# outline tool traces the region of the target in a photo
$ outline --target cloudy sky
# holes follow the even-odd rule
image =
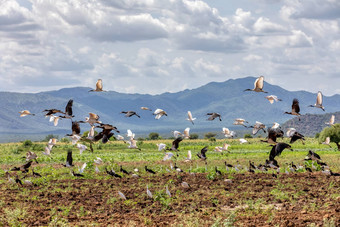
[[[93,87],[98,78],[103,79],[104,89],[128,93],[141,93],[156,94],[196,88],[212,81],[223,81],[233,78],[264,75],[266,81],[283,87],[288,90],[307,90],[313,92],[320,90],[327,95],[340,94],[340,1],[336,0],[199,0],[17,0],[0,0],[0,91],[35,92],[58,89],[66,87],[85,86]]]

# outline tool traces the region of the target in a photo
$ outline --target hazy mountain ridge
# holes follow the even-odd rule
[[[67,119],[61,120],[56,128],[41,112],[45,109],[53,108],[64,110],[69,98],[74,100],[73,112],[76,120],[84,120],[90,111],[96,113],[101,117],[101,121],[115,125],[123,134],[129,128],[137,132],[141,132],[181,130],[189,126],[193,132],[200,131],[218,130],[223,127],[239,128],[232,126],[233,120],[239,117],[244,118],[252,124],[257,120],[269,125],[275,122],[282,123],[294,117],[282,113],[291,110],[292,99],[297,97],[300,101],[301,113],[323,114],[322,110],[306,106],[316,103],[316,94],[304,91],[288,91],[278,86],[269,84],[265,82],[264,89],[268,94],[243,91],[248,88],[252,88],[256,78],[252,77],[233,79],[223,82],[212,82],[198,88],[174,93],[165,93],[157,95],[137,94],[124,94],[113,91],[103,92],[88,92],[91,88],[84,87],[66,88],[55,91],[42,92],[34,94],[26,93],[0,92],[0,103],[4,108],[0,110],[0,133],[50,133],[54,131],[61,131],[70,132],[71,121]],[[324,98],[325,113],[340,111],[340,94]],[[159,108],[163,109],[168,113],[168,117],[163,117],[156,121],[151,111],[140,110],[141,105],[154,109]],[[206,121],[208,112],[219,112],[222,116],[222,122],[216,121]],[[123,110],[134,110],[141,115],[140,119],[135,117],[127,118],[119,113]],[[271,94],[276,95],[284,101],[271,104],[264,97]],[[20,118],[18,112],[26,108],[37,115]],[[186,120],[188,109],[197,119],[194,126]],[[82,127],[82,131],[88,130],[88,125]]]

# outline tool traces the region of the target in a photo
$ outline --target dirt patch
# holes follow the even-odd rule
[[[340,177],[328,176],[318,173],[281,174],[276,176],[269,174],[230,174],[212,178],[204,174],[171,173],[167,174],[145,175],[139,178],[125,175],[122,179],[107,177],[103,179],[80,179],[54,180],[34,186],[26,185],[22,187],[12,184],[2,184],[0,196],[0,222],[7,226],[11,220],[6,217],[17,209],[22,210],[24,214],[15,218],[21,223],[31,226],[45,226],[51,223],[66,223],[70,225],[82,225],[97,224],[101,225],[158,226],[184,225],[197,224],[201,226],[207,226],[215,223],[251,226],[304,226],[311,224],[322,225],[326,223],[334,224],[334,226],[340,225]],[[147,196],[146,191],[147,185],[153,195],[152,199]],[[125,194],[127,201],[119,197],[118,190]],[[166,184],[171,192],[171,199],[166,193]],[[191,187],[186,188],[181,185],[183,181],[188,183]]]

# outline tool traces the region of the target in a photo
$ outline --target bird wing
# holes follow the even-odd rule
[[[207,150],[208,152],[208,146],[205,146],[205,147],[201,149],[201,153],[204,158],[206,155]]]
[[[317,105],[321,106],[322,105],[322,101],[323,97],[321,92],[320,91],[317,93],[317,97],[316,104]]]
[[[260,77],[256,79],[254,85],[254,89],[263,89],[263,84],[264,78],[265,77],[261,76]]]
[[[86,168],[87,164],[88,163],[84,163],[80,169],[79,168],[79,173],[83,173],[85,168]]]
[[[185,129],[183,133],[185,137],[185,138],[189,138],[190,127],[189,129],[189,127]]]
[[[60,117],[54,116],[53,118],[54,126],[57,126],[59,121]]]
[[[188,117],[189,121],[192,121],[193,120],[192,116],[191,111],[186,112],[188,113]]]
[[[65,108],[65,111],[66,115],[71,116],[72,116],[73,112],[72,109],[73,101],[74,100],[70,99],[67,104]]]
[[[187,157],[190,161],[192,158],[191,150],[188,150],[188,154]]]
[[[292,137],[296,131],[296,129],[294,128],[289,128],[286,133],[287,137]]]
[[[269,159],[270,160],[274,160],[274,159],[276,155],[276,146],[278,145],[274,145],[271,150],[270,152]]]
[[[293,99],[292,108],[292,112],[299,113],[300,111],[299,103],[298,99]]]
[[[89,113],[90,120],[91,119],[98,120],[99,118],[99,116],[97,114],[93,113]]]
[[[332,115],[330,120],[330,124],[334,124],[335,120],[335,115]]]
[[[72,134],[80,134],[80,127],[78,122],[77,121],[73,121],[75,122],[72,122]]]
[[[71,151],[67,153],[67,162],[71,167],[73,164],[73,162],[72,151]]]

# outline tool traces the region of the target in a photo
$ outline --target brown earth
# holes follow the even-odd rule
[[[138,179],[127,175],[121,179],[101,176],[102,179],[83,179],[75,178],[64,180],[54,180],[39,184],[35,186],[29,185],[1,184],[0,199],[0,224],[9,225],[15,221],[30,226],[42,226],[63,224],[82,226],[93,224],[100,226],[179,226],[209,226],[215,223],[222,227],[224,224],[250,226],[306,226],[314,223],[317,227],[328,223],[335,226],[340,226],[340,177],[328,176],[321,173],[302,173],[273,175],[265,173],[228,174],[221,176],[210,177],[206,174],[170,173],[168,174],[144,175]],[[14,215],[14,209],[20,209],[25,214],[9,219],[9,215]],[[146,184],[153,194],[153,199],[148,198],[146,194]],[[190,188],[181,187],[181,181],[189,182]],[[165,192],[165,185],[167,185],[172,195],[171,199]],[[118,190],[125,194],[127,201],[120,198],[118,194]]]

